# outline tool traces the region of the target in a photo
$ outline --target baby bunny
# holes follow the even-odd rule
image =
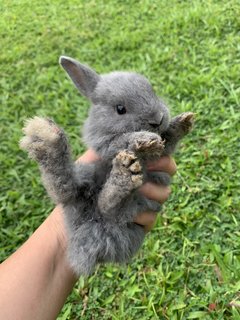
[[[170,180],[167,174],[161,173],[150,173],[146,171],[146,162],[173,153],[178,141],[186,135],[191,129],[193,120],[193,113],[187,112],[179,115],[171,120],[167,106],[155,95],[151,86],[146,78],[136,73],[128,72],[113,72],[109,74],[99,75],[95,71],[71,58],[62,56],[59,61],[80,92],[90,100],[92,104],[89,114],[84,126],[83,135],[86,145],[95,150],[101,159],[93,163],[74,163],[71,158],[69,145],[65,133],[52,120],[36,117],[27,121],[23,130],[25,135],[20,142],[21,148],[27,150],[30,157],[38,162],[42,176],[43,182],[50,196],[56,204],[61,204],[64,213],[64,217],[68,235],[68,256],[70,264],[77,275],[87,275],[92,272],[96,264],[111,262],[120,263],[127,262],[138,250],[144,238],[144,232],[142,227],[132,222],[137,213],[149,210],[157,211],[161,208],[157,202],[147,199],[137,190],[144,182],[149,181],[161,184],[169,184]]]

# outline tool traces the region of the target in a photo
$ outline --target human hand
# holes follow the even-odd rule
[[[154,200],[162,204],[167,200],[170,195],[171,191],[170,187],[162,185],[157,185],[153,183],[147,182],[140,188],[140,192],[149,199]],[[174,159],[169,156],[164,156],[157,161],[149,163],[147,167],[149,171],[160,171],[165,172],[172,176],[176,173],[177,167]],[[146,233],[150,231],[153,227],[155,223],[157,216],[157,212],[145,212],[138,214],[134,221],[135,222],[143,226]]]
[[[160,186],[153,183],[147,182],[139,189],[142,194],[148,198],[156,201],[162,204],[167,200],[170,194],[171,190],[169,186]],[[162,171],[167,173],[171,176],[175,174],[176,170],[176,164],[174,160],[169,156],[164,156],[159,160],[148,164],[148,171]],[[134,220],[134,222],[144,227],[145,232],[149,232],[153,227],[156,221],[157,213],[152,211],[148,212],[139,213],[138,215]],[[90,162],[98,160],[99,156],[92,150],[87,150],[76,162]]]

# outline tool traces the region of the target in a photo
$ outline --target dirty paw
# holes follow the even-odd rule
[[[146,151],[147,152],[157,152],[161,153],[164,147],[164,142],[159,136],[159,138],[141,139],[135,141],[135,148],[137,152],[142,152]]]
[[[160,136],[158,134],[146,131],[142,131],[144,132],[135,132],[129,144],[129,145],[128,149],[134,152],[139,157],[142,159],[146,159],[145,158],[149,159],[153,157],[159,157],[162,155],[164,147],[164,142]]]
[[[50,151],[51,146],[56,144],[59,140],[61,136],[61,131],[52,120],[38,117],[34,117],[34,118],[27,120],[25,125],[23,129],[25,136],[21,139],[20,143],[20,147],[28,151],[30,156],[37,159],[42,157],[44,152]]]
[[[127,179],[128,181],[128,185],[130,182],[131,186],[131,189],[137,188],[141,186],[143,182],[142,166],[134,153],[129,151],[124,150],[118,153],[113,162],[113,164],[116,169],[119,173],[123,179],[124,184],[127,183]]]
[[[191,112],[186,112],[180,115],[179,116],[179,124],[183,131],[187,133],[188,132],[191,130],[194,122],[194,116],[195,114]]]

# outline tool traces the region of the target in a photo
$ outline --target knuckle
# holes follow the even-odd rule
[[[151,213],[149,216],[149,224],[151,225],[155,223],[156,218],[156,214],[155,213]]]
[[[171,164],[171,174],[174,175],[175,174],[177,170],[177,166],[175,161],[172,159]]]
[[[168,185],[166,188],[166,193],[167,199],[170,195],[171,193],[171,189]]]

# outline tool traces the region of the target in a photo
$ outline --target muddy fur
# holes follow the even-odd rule
[[[36,117],[27,121],[23,130],[25,134],[20,143],[21,147],[28,151],[30,157],[38,162],[45,187],[54,202],[62,205],[68,236],[68,257],[71,265],[76,274],[88,275],[93,271],[96,264],[109,262],[122,263],[127,262],[137,251],[141,245],[144,238],[144,232],[142,227],[132,222],[134,217],[139,213],[148,210],[159,211],[160,207],[159,203],[146,198],[139,193],[138,189],[144,182],[149,181],[166,185],[170,183],[170,177],[165,173],[147,173],[146,168],[146,161],[158,159],[163,155],[172,154],[178,142],[188,133],[192,126],[193,114],[188,112],[171,119],[166,105],[155,95],[150,84],[146,78],[141,75],[130,72],[115,72],[104,75],[99,75],[89,67],[67,57],[60,57],[60,63],[81,93],[91,101],[91,106],[89,114],[84,126],[84,140],[87,146],[95,150],[102,159],[93,163],[87,164],[73,162],[65,133],[52,120]]]

